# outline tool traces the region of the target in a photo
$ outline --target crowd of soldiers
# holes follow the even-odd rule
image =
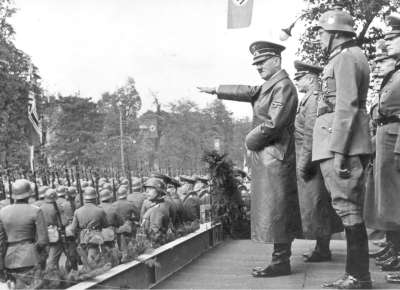
[[[0,202],[0,249],[1,253],[0,264],[2,277],[17,288],[31,288],[35,270],[39,268],[46,271],[59,270],[61,266],[67,271],[83,268],[88,271],[108,264],[112,266],[132,260],[139,253],[134,253],[139,240],[146,241],[149,247],[155,248],[173,239],[198,229],[200,222],[210,221],[210,187],[208,177],[199,175],[187,176],[183,175],[175,178],[159,173],[154,173],[149,177],[112,178],[100,177],[93,180],[76,178],[72,184],[67,175],[58,179],[49,186],[42,185],[43,179],[39,178],[32,181],[22,178],[2,184],[7,197]]]
[[[247,135],[245,140],[251,172],[251,227],[253,240],[273,244],[272,261],[265,267],[254,267],[251,272],[254,277],[273,277],[291,274],[290,260],[292,243],[295,238],[316,239],[315,249],[304,255],[305,262],[331,261],[330,241],[332,234],[345,230],[347,249],[345,272],[339,279],[323,284],[324,287],[344,289],[366,289],[373,288],[369,268],[369,257],[376,257],[376,263],[384,271],[400,271],[399,251],[400,247],[400,199],[398,193],[400,189],[400,98],[399,94],[400,26],[400,16],[392,13],[387,19],[390,31],[386,32],[377,49],[379,55],[374,61],[377,80],[381,80],[379,95],[369,114],[367,110],[367,99],[370,83],[370,65],[361,48],[355,32],[353,18],[340,4],[322,14],[314,28],[327,62],[324,67],[301,61],[294,62],[296,70],[295,85],[281,66],[281,53],[286,47],[273,42],[258,41],[251,44],[249,49],[253,57],[253,64],[265,82],[259,86],[233,85],[220,85],[216,87],[197,87],[202,92],[216,95],[220,99],[251,103],[253,110],[253,128]],[[386,232],[386,248],[369,256],[367,228]],[[394,272],[386,276],[387,282],[400,283],[400,273]],[[305,95],[298,103],[297,90]]]

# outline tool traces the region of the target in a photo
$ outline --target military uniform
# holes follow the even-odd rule
[[[55,206],[57,196],[55,191],[52,189],[48,189],[45,194],[45,201],[41,204],[40,208],[42,209],[46,224],[48,229],[49,237],[49,255],[45,266],[49,269],[59,269],[59,262],[62,252],[62,247],[58,231],[59,223]],[[52,234],[52,236],[49,235]]]
[[[164,200],[166,186],[162,179],[151,177],[146,181],[145,185],[146,191],[148,194],[148,201],[151,202],[151,205],[146,211],[142,217],[141,226],[142,229],[155,246],[157,246],[166,243],[166,235],[171,221],[169,216],[170,210],[169,206]]]
[[[369,83],[369,67],[367,59],[355,40],[350,37],[355,36],[353,19],[348,13],[340,10],[332,10],[324,13],[319,20],[318,28],[329,35],[330,39],[327,50],[330,55],[322,76],[322,95],[318,102],[317,117],[314,128],[313,136],[312,159],[318,162],[321,170],[325,185],[331,195],[333,207],[342,220],[346,232],[347,246],[347,254],[345,274],[342,278],[325,286],[348,288],[372,288],[369,270],[368,249],[368,242],[365,225],[362,216],[362,204],[364,193],[365,169],[372,151],[369,130],[369,117],[365,108]],[[334,34],[338,32],[344,34],[336,40]],[[335,47],[331,48],[332,42],[337,40]]]
[[[164,238],[169,226],[170,221],[168,205],[163,201],[154,203],[154,205],[147,210],[143,217],[142,227],[149,238],[156,244],[162,244]]]
[[[200,200],[196,192],[192,191],[192,192],[186,194],[186,195],[183,200],[183,204],[184,216],[183,214],[184,221],[194,221],[199,219],[200,217]]]
[[[301,237],[301,228],[295,171],[294,122],[297,105],[297,92],[286,71],[282,69],[274,75],[261,86],[225,85],[219,86],[217,90],[217,98],[251,103],[253,108],[253,130],[246,136],[246,144],[255,143],[253,147],[249,148],[252,175],[251,186],[252,197],[251,204],[251,219],[252,239],[256,241],[275,243],[290,243],[296,237]],[[250,48],[251,52],[255,57],[255,62],[263,47],[269,45],[262,42],[256,42]]]
[[[120,218],[123,223],[117,230],[118,244],[122,252],[122,257],[121,261],[123,262],[127,260],[128,256],[128,249],[129,241],[131,238],[136,236],[136,226],[135,221],[140,220],[135,216],[135,212],[137,212],[137,209],[135,209],[133,204],[127,201],[127,189],[122,189],[124,190],[119,189],[117,193],[117,201],[114,202],[112,206],[114,207],[116,212]]]
[[[400,205],[400,198],[398,194],[400,187],[400,96],[400,64],[398,55],[390,55],[386,51],[386,56],[384,55],[375,60],[377,63],[387,61],[386,66],[393,65],[393,70],[388,73],[382,80],[378,103],[375,109],[377,117],[375,121],[377,125],[376,134],[376,156],[374,164],[375,182],[374,190],[368,190],[365,200],[365,219],[368,227],[385,231],[388,244],[387,250],[385,256],[377,258],[377,264],[381,266],[384,271],[400,271],[400,259],[398,259],[398,254],[400,250],[400,215],[398,210]],[[394,16],[391,22],[392,31],[386,33],[385,38],[387,42],[400,37],[400,18]],[[398,27],[395,31],[393,26],[393,20]]]
[[[29,287],[33,279],[33,271],[38,265],[43,266],[47,257],[46,247],[48,243],[47,229],[42,210],[38,207],[27,203],[27,200],[31,194],[27,180],[16,180],[13,185],[13,197],[17,203],[3,207],[0,211],[0,249],[1,253],[0,270],[5,269],[15,282],[17,288],[24,288]],[[22,202],[26,199],[26,203]]]
[[[84,192],[85,204],[75,211],[72,222],[68,227],[68,231],[74,233],[79,233],[79,242],[84,255],[80,255],[85,267],[96,268],[101,258],[100,255],[100,248],[103,243],[102,229],[108,227],[108,223],[106,213],[103,208],[98,207],[95,203],[97,196],[94,188],[86,187]]]
[[[343,230],[342,222],[332,207],[330,195],[325,187],[319,166],[312,163],[312,135],[317,113],[317,103],[320,95],[320,91],[317,83],[317,87],[308,88],[298,107],[295,123],[296,165],[297,163],[297,180],[303,232],[305,239],[317,239],[315,251],[305,260],[311,262],[316,261],[330,259],[329,241],[332,233],[339,232]],[[297,61],[294,64],[297,71],[294,79],[296,80],[310,74],[317,76],[322,71],[321,67],[311,65]]]

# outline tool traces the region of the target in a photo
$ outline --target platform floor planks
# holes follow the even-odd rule
[[[270,259],[272,246],[270,245],[253,242],[249,240],[229,240],[216,247],[207,252],[199,258],[156,286],[155,289],[320,289],[323,282],[332,280],[340,276],[344,270],[345,255],[346,251],[345,245],[345,241],[341,240],[332,241],[331,246],[334,261],[321,263],[304,263],[301,255],[314,247],[314,241],[300,240],[295,240],[292,249],[292,275],[274,278],[254,278],[250,275],[251,269],[255,266],[262,266]],[[400,289],[400,284],[390,284],[385,282],[385,273],[380,271],[374,264],[372,259],[370,263],[374,289]],[[371,245],[371,250],[378,249]]]

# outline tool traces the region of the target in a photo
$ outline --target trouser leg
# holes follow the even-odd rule
[[[348,156],[348,163],[351,174],[349,178],[345,179],[339,177],[334,170],[333,165],[333,159],[328,159],[321,162],[320,166],[326,187],[332,198],[332,204],[335,210],[341,219],[345,227],[347,246],[347,254],[345,272],[359,279],[366,279],[370,280],[368,250],[368,240],[366,231],[362,216],[362,204],[364,192],[364,169],[367,163],[368,159],[362,156]]]
[[[59,262],[62,252],[62,245],[59,243],[53,243],[55,244],[50,244],[48,258],[47,257],[46,268],[49,269],[59,269]]]
[[[73,270],[77,270],[78,268],[78,261],[79,259],[77,251],[77,247],[75,241],[71,240],[72,241],[67,241],[66,247],[70,266]],[[68,270],[70,270],[69,268]]]

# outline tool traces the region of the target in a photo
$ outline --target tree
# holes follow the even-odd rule
[[[87,166],[96,164],[97,158],[97,154],[93,154],[94,146],[96,140],[96,136],[100,133],[103,127],[104,115],[97,109],[97,104],[92,102],[90,98],[83,98],[76,95],[74,96],[68,96],[64,97],[60,96],[55,100],[56,106],[57,117],[52,120],[52,124],[49,128],[47,152],[49,156],[55,163],[60,164],[66,163],[69,165],[76,161]]]
[[[41,93],[41,89],[38,83],[39,78],[36,67],[33,67],[33,75],[29,76],[30,67],[32,66],[29,56],[22,51],[16,48],[13,42],[14,29],[8,21],[10,17],[14,14],[16,10],[13,6],[13,2],[9,0],[0,0],[0,58],[1,62],[0,73],[0,152],[2,152],[2,156],[0,156],[0,162],[6,166],[13,165],[28,168],[28,153],[27,146],[32,135],[32,128],[28,119],[28,96],[29,90],[34,90],[37,100]]]
[[[302,19],[306,28],[300,39],[300,46],[298,52],[299,56],[304,60],[316,63],[324,64],[326,59],[319,45],[315,40],[318,36],[313,29],[322,13],[330,9],[334,4],[340,4],[354,17],[357,34],[357,38],[364,51],[369,59],[375,58],[375,47],[376,41],[382,37],[383,33],[381,28],[385,17],[399,8],[400,2],[396,0],[392,1],[388,0],[344,0],[340,1],[334,0],[311,0],[307,2],[309,7],[304,11],[300,19]]]

